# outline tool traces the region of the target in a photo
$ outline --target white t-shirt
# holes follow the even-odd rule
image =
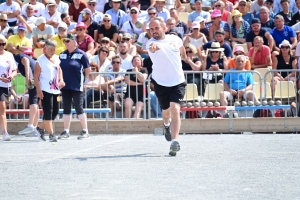
[[[8,26],[6,26],[3,30],[0,30],[0,34],[1,34],[6,37],[8,33],[8,30],[11,28]],[[0,28],[1,29],[1,26]]]
[[[12,2],[12,3],[9,7],[6,3],[2,3],[0,6],[0,10],[1,12],[5,11],[9,11],[14,12],[15,10],[19,10],[21,13],[21,9],[19,4],[15,2]],[[17,21],[17,20],[16,16],[15,18],[7,18],[8,20],[8,22],[13,22]]]
[[[69,5],[66,3],[62,1],[60,1],[60,2],[57,6],[57,11],[61,13],[68,13]]]
[[[48,21],[53,20],[59,23],[62,21],[60,15],[61,17],[61,12],[60,14],[57,10],[51,17],[49,13],[50,12],[45,12],[45,14],[43,15],[47,22]],[[56,33],[58,32],[57,29],[58,28],[52,27],[54,28],[54,32]]]
[[[39,77],[41,90],[52,94],[60,94],[59,83],[59,68],[60,60],[58,56],[56,55],[54,55],[56,62],[55,60],[55,64],[49,61],[49,60],[44,54],[39,57],[38,57],[37,61],[38,62],[41,68],[41,72]]]
[[[142,28],[138,29],[135,25],[135,24],[130,21],[126,21],[123,25],[122,27],[122,31],[126,32],[127,33],[133,34],[133,31],[131,27],[129,22],[131,22],[133,28],[136,34],[141,34],[143,32]]]
[[[183,45],[183,41],[177,36],[173,35],[165,35],[165,39],[161,40],[157,40],[152,38],[147,42],[146,46],[149,55],[153,63],[152,68],[153,68],[152,75],[153,79],[160,85],[169,87],[177,85],[184,82],[185,80],[184,74],[182,68],[181,58],[180,53],[180,49]],[[160,50],[153,53],[149,52],[149,47],[152,42],[158,43]]]
[[[3,55],[0,55],[0,76],[5,78],[11,75],[12,71],[17,69],[17,65],[16,64],[13,56],[12,53],[6,51],[5,50]],[[2,87],[6,88],[11,87],[11,82],[7,83],[0,81],[0,87]]]
[[[100,64],[99,55],[95,55],[90,58],[89,59],[90,64],[92,62],[98,63],[97,64],[99,68],[99,72],[106,72],[111,68],[112,68],[110,60],[107,57],[104,62],[100,67]]]
[[[122,61],[120,68],[121,68],[127,71],[128,69],[132,69],[133,68],[132,63],[132,58],[133,58],[132,56],[128,54],[126,58],[123,60],[121,57],[121,63]],[[120,56],[119,53],[118,55]]]
[[[250,13],[253,13],[255,11],[257,13],[259,13],[261,6],[258,5],[257,0],[256,0],[253,2],[252,3],[250,7]]]
[[[39,16],[43,16],[45,12],[45,8],[44,4],[37,2],[35,5],[31,4],[34,8],[34,16],[39,17]],[[23,5],[22,8],[22,14],[26,16],[26,9],[29,4],[30,3],[27,3]]]
[[[96,6],[96,10],[103,13],[104,12],[104,8],[105,4],[109,1],[107,0],[96,0],[96,4],[97,2]]]
[[[148,32],[144,32],[140,34],[138,39],[135,45],[140,47],[143,49],[141,50],[146,50],[146,44],[149,39],[147,33]],[[147,38],[146,36],[147,34]]]

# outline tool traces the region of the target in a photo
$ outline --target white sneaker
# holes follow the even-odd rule
[[[25,135],[30,134],[35,132],[33,127],[26,127],[26,128],[18,132],[19,135]]]
[[[9,135],[10,134],[6,133],[4,134],[3,135],[3,141],[10,141],[11,140]]]

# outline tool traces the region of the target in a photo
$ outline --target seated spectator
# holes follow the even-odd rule
[[[119,104],[119,105],[123,104],[124,93],[126,92],[126,87],[127,87],[124,81],[124,77],[126,70],[124,70],[120,68],[121,64],[121,58],[118,56],[116,56],[112,58],[112,66],[114,67],[107,72],[117,73],[124,72],[124,74],[109,74],[105,77],[105,82],[102,87],[102,89],[107,89],[109,102],[109,107],[111,108],[110,117],[114,117],[115,109],[115,103]]]
[[[264,45],[263,44],[263,38],[259,36],[256,36],[254,39],[253,44],[254,42],[254,46],[250,48],[249,52],[249,56],[252,67],[252,69],[261,68],[265,68],[272,65],[271,58],[270,49],[268,46]]]
[[[162,17],[165,22],[170,18],[170,14],[168,9],[166,8],[165,7],[165,0],[156,0],[155,3],[155,7],[157,12],[157,16],[160,17]]]
[[[112,0],[108,0],[108,3],[106,0],[105,3],[103,13],[105,13],[113,7],[113,3]],[[121,6],[120,9],[125,12],[127,12],[127,8],[124,2],[121,2]]]
[[[129,46],[127,42],[123,41],[122,40],[119,46],[119,51],[121,52],[117,55],[119,55],[121,59],[121,64],[122,62],[121,67],[122,69],[127,70],[132,69],[132,60],[133,56],[132,56],[128,53],[129,51],[128,52],[129,47],[127,46]]]
[[[146,48],[146,44],[149,39],[151,38],[151,34],[149,26],[149,24],[147,24],[146,31],[146,32],[141,33],[139,36],[138,40],[135,45],[136,45],[137,50],[137,54],[138,53],[140,54],[142,58],[146,58],[148,56],[148,52]]]
[[[200,32],[204,34],[206,38],[209,38],[209,31],[205,24],[205,20],[201,17],[197,17],[194,22],[196,22],[200,23]]]
[[[5,14],[7,15],[8,25],[12,27],[17,25],[17,16],[20,15],[21,11],[20,5],[16,2],[12,0],[6,0],[6,2],[2,3],[0,6],[0,12],[1,14]]]
[[[84,85],[85,95],[83,101],[83,106],[87,108],[90,104],[92,102],[100,100],[100,95],[102,100],[103,100],[102,92],[100,89],[100,84],[104,83],[104,78],[99,75],[91,74],[89,74],[88,79],[85,83]],[[99,72],[97,63],[91,62],[93,63],[90,63],[91,72]]]
[[[251,30],[246,36],[246,40],[248,49],[249,49],[254,45],[253,43],[254,39],[256,36],[260,36],[262,37],[264,41],[264,45],[269,46],[270,49],[273,49],[274,41],[274,40],[271,34],[265,30],[261,28],[261,24],[259,19],[255,18],[252,21],[251,26]]]
[[[131,43],[131,35],[127,33],[123,34],[122,38],[121,43],[126,43],[128,48],[128,52],[127,53],[132,56],[134,56],[138,53],[135,52],[137,52],[136,50],[136,46]],[[117,53],[121,52],[120,51],[120,44],[119,47],[117,49]],[[122,55],[121,58],[123,59]],[[124,63],[123,60],[122,63]]]
[[[96,10],[97,1],[95,0],[88,0],[87,5],[88,9],[92,12],[91,13],[87,12],[82,12],[87,9],[85,9],[82,11],[80,13],[78,20],[78,22],[82,22],[84,20],[82,20],[84,13],[89,14],[92,21],[98,24],[102,23],[103,17],[103,13]]]
[[[28,17],[24,16],[19,15],[18,17],[17,15],[18,22],[18,26],[21,22],[22,23],[26,26],[27,31],[26,32],[26,37],[32,41],[32,33],[34,26],[35,28],[35,24],[34,24],[32,20],[32,22],[27,20],[27,18]],[[18,27],[14,27],[14,33],[17,32],[16,28]],[[28,8],[31,6],[26,7]],[[36,20],[35,21],[36,23]]]
[[[54,30],[52,26],[47,24],[46,25],[46,21],[44,17],[39,17],[36,22],[36,27],[33,28],[32,32],[33,40],[33,44],[35,47],[36,48],[44,48],[46,40],[51,38],[54,34]]]
[[[289,70],[298,69],[297,65],[297,61],[291,50],[292,49],[292,45],[287,40],[283,40],[283,41],[279,46],[280,50],[279,54],[272,58],[272,69],[278,71],[274,72],[274,77],[272,83],[272,88],[274,92],[277,82],[282,81],[293,81],[295,85],[296,79],[297,77],[295,72],[291,72],[281,71],[282,70]]]
[[[155,8],[154,7],[150,7],[147,12],[148,12],[148,18],[146,19],[149,19],[145,21],[143,27],[143,31],[146,31],[146,26],[151,20],[152,19],[156,17],[157,17],[157,12]]]
[[[293,14],[292,18],[291,25],[295,25],[296,23],[300,22],[300,12],[297,12]],[[300,9],[300,0],[296,0],[296,5],[298,9],[299,11]]]
[[[254,93],[252,92],[254,82],[253,77],[253,76],[250,72],[246,73],[244,68],[246,61],[246,57],[242,55],[240,55],[236,57],[236,68],[228,70],[230,71],[228,72],[235,71],[241,71],[241,73],[226,73],[223,84],[224,84],[224,89],[225,91],[220,92],[220,100],[221,106],[227,106],[228,104],[227,98],[229,100],[233,100],[233,98],[239,99],[243,98],[250,101],[256,102],[257,100]]]
[[[103,46],[99,48],[98,55],[96,55],[92,56],[89,60],[90,63],[96,63],[98,68],[98,71],[101,72],[107,72],[111,67],[111,63],[109,59],[108,58],[109,51],[108,47]]]
[[[68,14],[69,12],[70,20],[73,22],[78,22],[78,19],[81,11],[85,8],[87,8],[87,6],[85,2],[86,1],[76,0],[72,0],[74,1],[70,4]]]
[[[16,55],[17,54],[23,53],[27,48],[27,47],[32,48],[31,41],[27,38],[25,37],[26,31],[26,26],[23,24],[19,24],[18,28],[17,29],[17,34],[9,37],[7,43],[7,47],[8,51]]]
[[[103,19],[103,24],[100,25],[98,31],[100,41],[103,37],[107,37],[108,38],[115,43],[117,42],[118,36],[118,27],[114,24],[112,24],[111,20],[111,16],[108,14],[104,14]]]
[[[255,16],[258,12],[259,14],[260,9],[263,5],[264,4],[264,0],[256,0],[252,2],[250,6],[250,13],[251,13]]]
[[[29,25],[30,23],[30,25],[32,29],[35,25],[37,18],[38,17],[34,16],[34,6],[31,4],[30,4],[26,7],[25,14],[22,14],[23,19],[25,17],[23,17],[24,15],[27,19],[26,21]]]
[[[136,7],[139,10],[138,15],[138,21],[143,22],[147,21],[148,17],[148,12],[143,10],[141,10],[141,5],[139,0],[131,0],[130,3],[130,8]],[[129,17],[126,19],[131,20],[131,16],[130,15],[126,16]]]
[[[247,22],[242,19],[242,15],[239,11],[235,10],[232,13],[232,20],[233,22],[230,29],[230,39],[232,42],[232,44],[233,48],[235,44],[244,44],[246,41],[246,35],[251,31],[250,26]]]
[[[131,20],[127,21],[124,23],[122,28],[121,29],[122,32],[131,34],[131,35],[135,34],[138,39],[138,35],[142,33],[143,32],[142,27],[139,27],[139,29],[136,25],[138,21],[139,24],[138,19],[139,13],[139,9],[135,7],[132,7],[130,10],[130,14]]]
[[[214,7],[216,10],[220,10],[221,14],[221,20],[230,24],[231,24],[232,20],[231,19],[231,12],[227,11],[225,8],[225,3],[222,1],[220,0],[216,2],[214,6]]]
[[[92,15],[92,11],[90,9],[86,8],[81,11],[82,17],[81,21],[84,23],[87,28],[87,34],[93,38],[96,43],[98,40],[98,23],[92,20],[91,15]],[[80,23],[79,21],[78,23]]]
[[[171,31],[175,34],[176,32],[176,35],[182,39],[183,39],[183,35],[182,35],[177,32],[176,25],[176,20],[173,18],[169,18],[167,21],[166,25],[167,29],[167,33],[166,31],[165,34],[172,34],[170,33]]]
[[[109,14],[111,17],[111,23],[117,25],[119,31],[121,29],[123,25],[127,20],[127,15],[124,11],[120,9],[121,7],[121,0],[112,0],[112,8],[106,11],[105,14]]]
[[[8,22],[7,17],[7,15],[5,14],[0,14],[0,34],[1,34],[7,38],[8,38],[8,31],[10,27],[9,26],[7,22]]]
[[[57,11],[60,13],[68,13],[69,5],[66,3],[60,0],[55,0],[55,1],[57,5]]]
[[[267,31],[268,32],[270,32],[275,26],[274,19],[270,18],[270,12],[268,8],[264,6],[260,8],[259,17],[259,18],[261,22],[261,27]]]
[[[250,24],[251,24],[253,19],[254,19],[254,15],[250,12],[249,13],[246,7],[247,5],[247,1],[245,0],[239,0],[238,9],[241,14],[242,12],[242,18]]]
[[[288,0],[280,0],[280,3],[283,10],[281,12],[277,13],[277,15],[281,15],[282,16],[284,20],[284,24],[288,26],[291,26],[292,24],[292,18],[293,14],[289,9],[290,1]]]
[[[225,55],[224,54],[224,48],[220,48],[220,43],[216,42],[212,42],[211,46],[212,47],[208,49],[208,54],[206,58],[206,59],[203,60],[201,70],[204,71],[227,71],[228,69],[228,61]],[[218,74],[212,74],[207,73],[205,76],[203,73],[203,79],[204,79],[209,83],[214,83],[218,82],[223,79],[223,75],[222,73]]]
[[[273,11],[276,14],[282,11],[283,11],[283,9],[281,5],[281,0],[274,0]],[[294,13],[298,12],[297,5],[296,7],[295,0],[291,0],[293,1],[290,1],[289,6],[289,10],[293,13]]]
[[[270,18],[274,19],[275,15],[276,14],[278,13],[274,13],[273,4],[273,0],[267,0],[264,2],[264,6],[268,8],[270,12]]]
[[[109,54],[107,58],[110,60],[116,55],[114,46],[112,45],[117,45],[109,39],[110,38],[105,37],[101,39],[100,44],[100,48],[103,47],[107,47],[109,51]]]
[[[63,51],[67,49],[66,48],[64,41],[65,36],[66,38],[67,32],[67,28],[68,28],[66,24],[67,23],[61,22],[60,22],[58,26],[58,34],[54,35],[51,39],[55,41],[56,41],[57,45],[56,47],[56,51],[55,54],[58,55]]]
[[[165,6],[164,7],[168,10],[170,11],[170,9],[177,9],[179,13],[180,12],[181,12],[185,10],[185,6],[183,6],[180,0],[170,0],[165,2]]]
[[[225,6],[225,10],[229,11],[227,12],[232,12],[233,10],[233,3],[227,0],[221,0],[224,2]]]
[[[61,16],[62,21],[66,23],[68,27],[68,33],[72,33],[72,34],[76,33],[76,29],[75,28],[77,24],[76,22],[72,22],[69,15],[66,13],[62,13]]]
[[[202,3],[202,9],[206,11],[212,10],[213,6],[215,2],[215,0],[204,0]],[[190,0],[189,2],[190,4],[190,8],[193,10],[195,10],[195,0]],[[182,3],[187,3],[188,1],[189,0],[182,0]]]
[[[244,48],[241,46],[236,46],[234,50],[234,53],[235,57],[230,59],[228,63],[228,67],[229,69],[233,69],[236,68],[236,57],[240,55],[244,55],[245,56]],[[251,70],[251,65],[250,60],[246,57],[245,70]]]
[[[107,2],[107,0],[96,0],[96,9],[98,12],[105,13],[104,8],[104,7]]]
[[[298,35],[298,34],[300,31],[300,22],[299,22],[294,25],[292,27],[296,34]],[[299,41],[298,38],[297,41]],[[297,36],[297,37],[298,37],[299,36]]]
[[[126,84],[127,84],[127,87],[125,95],[125,118],[131,118],[132,108],[135,103],[135,108],[136,106],[134,113],[133,118],[140,118],[140,114],[143,108],[144,104],[144,99],[145,101],[143,94],[144,89],[143,84],[146,79],[147,79],[148,75],[148,74],[147,70],[143,69],[141,65],[142,65],[142,59],[139,55],[132,57],[132,64],[133,68],[132,69],[128,69],[127,72],[139,72],[142,74],[126,74],[124,79]],[[144,96],[147,97],[147,95]]]
[[[188,28],[191,28],[192,24],[192,22],[194,22],[197,17],[200,16],[207,22],[211,21],[210,20],[210,16],[208,12],[202,10],[202,0],[195,0],[195,11],[191,12],[188,16]]]
[[[179,19],[178,12],[175,8],[171,8],[173,9],[170,9],[170,16],[175,19],[175,23],[177,32],[183,36],[187,35],[189,31],[188,32],[187,24]]]
[[[286,25],[284,25],[284,20],[282,16],[281,15],[277,15],[275,18],[275,27],[270,33],[274,39],[275,43],[274,48],[278,53],[280,51],[279,46],[282,42],[283,40],[287,40],[292,46],[291,49],[293,49],[297,44],[297,40],[295,32],[292,28]],[[274,51],[273,54],[274,56]]]
[[[209,31],[209,38],[207,38],[211,41],[215,40],[215,32],[218,30],[224,30],[225,38],[225,39],[229,39],[230,34],[228,33],[230,32],[228,23],[221,20],[221,14],[220,10],[215,10],[211,13],[211,17],[210,15],[212,21],[211,23],[207,23],[206,26],[208,27]]]
[[[189,43],[193,44],[196,48],[202,47],[203,45],[207,43],[207,40],[204,34],[200,32],[200,24],[197,22],[193,22],[191,28],[192,28],[192,32],[187,35],[184,41],[184,43],[185,45]]]
[[[189,43],[185,45],[185,49],[187,57],[187,59],[181,61],[182,65],[183,72],[196,71],[198,72],[201,71],[201,62],[199,58],[193,56],[196,55],[197,51],[196,47],[193,44]],[[196,83],[198,90],[199,95],[201,91],[200,84],[201,86],[201,80],[200,73],[187,73],[189,74],[185,74],[187,84],[188,83]]]
[[[36,0],[30,0],[29,3],[24,4],[22,7],[22,14],[25,15],[26,15],[27,6],[30,5],[32,5],[34,9],[34,16],[37,17],[43,16],[43,15],[45,12],[45,6],[44,4],[39,2]]]
[[[94,41],[92,37],[86,33],[87,29],[86,25],[82,22],[78,22],[76,26],[76,31],[77,35],[76,37],[76,41],[78,45],[78,48],[85,52],[89,58],[95,53],[95,48]]]
[[[227,58],[227,60],[231,58],[232,56],[232,52],[231,47],[227,44],[225,43],[224,36],[225,34],[223,30],[218,30],[217,32],[216,30],[215,36],[216,40],[214,42],[218,42],[220,45],[220,47],[224,49],[224,53]],[[213,42],[207,42],[203,46],[198,48],[198,53],[199,57],[203,57],[202,50],[202,49],[206,51],[207,49],[211,48]]]
[[[47,10],[44,15],[44,17],[46,20],[46,24],[51,25],[54,29],[55,33],[57,33],[57,28],[59,24],[61,21],[61,13],[57,11],[57,5],[55,1],[56,0],[50,0],[47,5]]]

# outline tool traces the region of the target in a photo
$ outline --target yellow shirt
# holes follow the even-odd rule
[[[32,46],[31,42],[28,38],[24,37],[22,40],[19,36],[20,35],[11,35],[8,39],[7,44],[11,44],[15,46],[26,47],[32,48]]]
[[[57,45],[55,54],[58,55],[63,51],[66,50],[66,47],[63,41],[64,40],[57,35],[59,34],[57,34],[53,36],[52,37],[51,39],[57,42]]]

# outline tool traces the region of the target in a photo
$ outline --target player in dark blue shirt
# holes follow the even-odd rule
[[[76,112],[81,123],[83,129],[80,136],[78,136],[78,139],[85,139],[89,138],[87,126],[87,121],[86,116],[83,109],[83,100],[84,94],[83,90],[85,77],[88,77],[90,71],[88,58],[85,52],[81,50],[77,47],[76,39],[73,34],[68,34],[64,40],[67,50],[63,51],[59,56],[61,61],[60,66],[62,70],[63,74],[63,78],[65,83],[65,87],[61,89],[62,96],[63,100],[63,108],[64,130],[58,138],[59,139],[68,139],[70,136],[69,129],[71,121],[71,106],[73,101],[75,108]]]

